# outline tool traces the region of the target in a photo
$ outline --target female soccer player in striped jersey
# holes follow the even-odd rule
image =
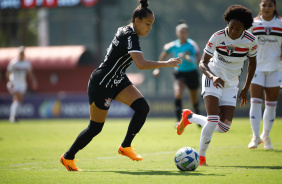
[[[127,133],[122,143],[118,149],[118,153],[128,157],[133,160],[139,161],[143,158],[134,152],[131,143],[135,136],[141,129],[146,119],[146,117],[149,111],[149,106],[141,93],[130,81],[125,73],[126,69],[131,65],[132,59],[140,70],[149,69],[154,69],[164,67],[179,67],[177,66],[183,62],[180,58],[172,58],[167,61],[149,61],[144,59],[139,43],[139,37],[147,35],[151,29],[155,18],[153,12],[148,7],[148,0],[139,0],[140,4],[133,13],[130,25],[119,28],[110,45],[107,54],[103,63],[91,74],[88,85],[88,89],[90,116],[90,123],[88,127],[80,133],[73,144],[66,153],[61,156],[60,161],[69,171],[82,171],[75,165],[74,160],[75,154],[82,149],[97,135],[101,132],[112,100],[115,100],[130,106],[135,112],[130,122]]]
[[[200,124],[203,128],[201,134],[199,149],[200,161],[200,165],[207,166],[206,161],[206,152],[211,140],[214,131],[222,133],[227,132],[230,128],[234,114],[236,105],[239,79],[244,63],[247,58],[249,59],[247,76],[245,84],[239,95],[239,99],[241,99],[241,106],[246,104],[248,90],[256,68],[257,42],[255,36],[246,30],[252,26],[253,19],[252,16],[252,12],[243,6],[239,5],[232,5],[225,11],[224,18],[227,23],[227,27],[213,34],[206,46],[201,60],[199,66],[203,73],[202,84],[202,93],[207,113],[207,117],[196,114],[189,109],[183,110],[182,118],[177,127],[177,132],[180,136],[188,124],[195,123]]]
[[[269,136],[270,131],[274,122],[276,115],[276,108],[280,90],[280,86],[282,82],[281,68],[277,67],[282,64],[281,58],[282,34],[282,20],[276,9],[276,0],[261,0],[260,5],[260,13],[254,20],[253,25],[250,30],[257,38],[259,44],[257,58],[257,68],[253,80],[252,80],[250,89],[251,93],[251,97],[250,120],[253,133],[253,137],[248,146],[250,149],[257,148],[258,144],[263,142],[264,146],[264,149],[273,149]],[[260,124],[262,116],[262,110],[263,94],[265,101],[265,107],[263,115],[263,130],[260,136]]]

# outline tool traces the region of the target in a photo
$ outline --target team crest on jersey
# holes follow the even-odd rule
[[[266,27],[264,28],[267,35],[269,35],[271,33],[272,29],[272,27]]]
[[[112,99],[110,98],[106,99],[105,100],[104,106],[106,107],[109,107],[111,103]]]
[[[228,54],[229,55],[230,55],[235,51],[235,47],[232,45],[228,45],[227,47],[226,45],[226,50]]]

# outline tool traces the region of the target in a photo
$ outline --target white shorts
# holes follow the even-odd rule
[[[7,84],[7,88],[10,93],[13,94],[16,92],[20,93],[21,94],[25,94],[27,89],[27,85],[25,84],[13,84],[10,80]]]
[[[204,74],[202,77],[202,93],[203,99],[205,96],[209,96],[209,95],[217,97],[219,100],[219,106],[234,106],[236,107],[237,98],[238,88],[237,86],[230,86],[222,88],[223,89],[219,88],[218,89],[213,85],[213,81],[205,76]]]
[[[277,87],[281,85],[282,83],[282,72],[278,71],[266,72],[256,71],[253,78],[251,83],[254,84],[256,84],[261,86],[270,88],[271,87]]]

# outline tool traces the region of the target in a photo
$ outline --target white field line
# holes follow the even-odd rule
[[[94,158],[80,159],[78,159],[82,161],[97,160],[116,159],[121,159],[126,158],[126,157],[118,155],[117,156],[99,157]],[[58,163],[58,161],[54,162],[37,162],[29,163],[15,164],[9,166],[11,167],[23,166],[32,165],[49,164],[54,163]],[[169,151],[153,153],[148,153],[142,154],[140,155],[144,156],[160,155],[176,153],[177,149],[176,151]],[[225,149],[230,148],[228,149],[244,148],[248,149],[246,145],[242,146],[237,146],[215,147],[211,147],[208,149]],[[272,145],[281,145],[282,143],[275,143]],[[0,170],[4,170],[2,169],[0,169]]]

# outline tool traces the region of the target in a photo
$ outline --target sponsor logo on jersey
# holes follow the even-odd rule
[[[105,105],[105,107],[109,107],[111,103],[112,99],[113,98],[107,98],[109,99],[105,99],[104,107]]]
[[[116,37],[115,37],[112,42],[115,46],[118,46],[119,42]]]
[[[270,43],[278,42],[278,40],[277,39],[273,40],[271,39],[267,39],[263,36],[259,36],[258,38],[258,42],[262,45],[263,45],[267,42],[272,42]]]
[[[228,63],[232,63],[229,61],[225,60],[223,56],[219,55],[218,54],[218,59],[223,62]]]
[[[126,49],[131,49],[132,47],[131,35],[130,37],[129,35],[128,40],[128,48]]]
[[[236,99],[236,95],[232,98]]]
[[[114,83],[117,87],[119,85],[124,78],[125,77],[120,78],[119,80],[115,79],[114,78]]]
[[[272,27],[266,27],[264,28],[267,35],[269,35],[271,33],[272,29]]]
[[[226,50],[228,54],[229,55],[230,55],[235,51],[235,47],[232,45],[228,45],[226,46]]]
[[[224,45],[225,45],[225,42],[224,41],[219,44]]]

